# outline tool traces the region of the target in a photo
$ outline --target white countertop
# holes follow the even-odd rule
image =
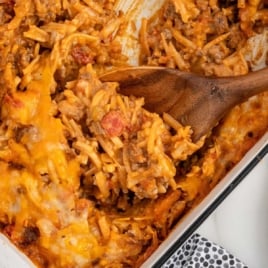
[[[196,232],[223,247],[251,268],[264,268],[268,267],[268,154],[243,180],[224,201],[207,219],[199,228]]]

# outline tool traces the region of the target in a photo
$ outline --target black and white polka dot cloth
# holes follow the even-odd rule
[[[194,234],[176,251],[162,267],[163,268],[248,268],[248,267],[222,247],[216,244],[211,242],[207,239],[203,237],[198,234]]]

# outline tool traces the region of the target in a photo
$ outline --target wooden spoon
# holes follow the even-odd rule
[[[238,104],[243,102],[252,96],[264,91],[268,90],[268,68],[240,76],[219,78],[202,76],[191,73],[183,72],[173,69],[158,67],[152,67],[146,66],[144,67],[131,67],[112,71],[101,76],[100,80],[104,82],[111,81],[120,82],[119,93],[129,96],[144,97],[145,101],[145,108],[152,112],[161,114],[165,112],[170,114],[185,126],[190,125],[193,130],[193,140],[196,141],[204,135],[208,133],[231,108]]]

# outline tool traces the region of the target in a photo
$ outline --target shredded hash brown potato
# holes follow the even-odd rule
[[[191,142],[191,126],[183,126],[168,114],[161,116],[145,111],[143,99],[118,95],[116,83],[100,83],[98,75],[108,69],[127,65],[128,57],[122,54],[120,37],[124,36],[128,21],[122,12],[115,10],[116,0],[43,0],[0,0],[0,89],[1,110],[0,119],[0,230],[39,267],[59,268],[108,267],[139,267],[167,236],[180,219],[193,207],[197,205],[219,181],[243,156],[268,129],[268,93],[263,93],[234,108],[209,135],[196,143]],[[149,19],[144,19],[141,24],[140,36],[141,52],[140,58],[141,64],[160,65],[205,75],[230,76],[245,74],[267,65],[268,17],[267,1],[255,0],[222,1],[210,0],[167,0],[161,9]]]

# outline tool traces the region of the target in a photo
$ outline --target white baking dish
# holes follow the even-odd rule
[[[268,152],[268,131],[248,152],[238,164],[228,173],[206,197],[200,204],[189,212],[177,225],[166,239],[142,266],[143,268],[154,267],[160,267],[172,254],[176,249],[183,244],[186,240],[235,187],[243,180],[250,171]],[[26,256],[16,249],[14,245],[10,243],[7,238],[0,234],[0,268],[12,268],[16,267],[23,268],[28,268],[35,267],[32,263]],[[137,5],[138,1],[122,1],[117,5],[117,9],[127,10],[132,9],[134,12],[130,15],[136,17],[136,25],[138,30],[141,18],[145,16],[147,17],[160,7],[164,0],[151,0],[149,1],[145,1],[141,4]],[[124,53],[129,55],[131,65],[137,65],[137,54],[139,50],[138,42],[132,37],[138,34],[131,32],[132,38],[126,38],[122,40]]]

